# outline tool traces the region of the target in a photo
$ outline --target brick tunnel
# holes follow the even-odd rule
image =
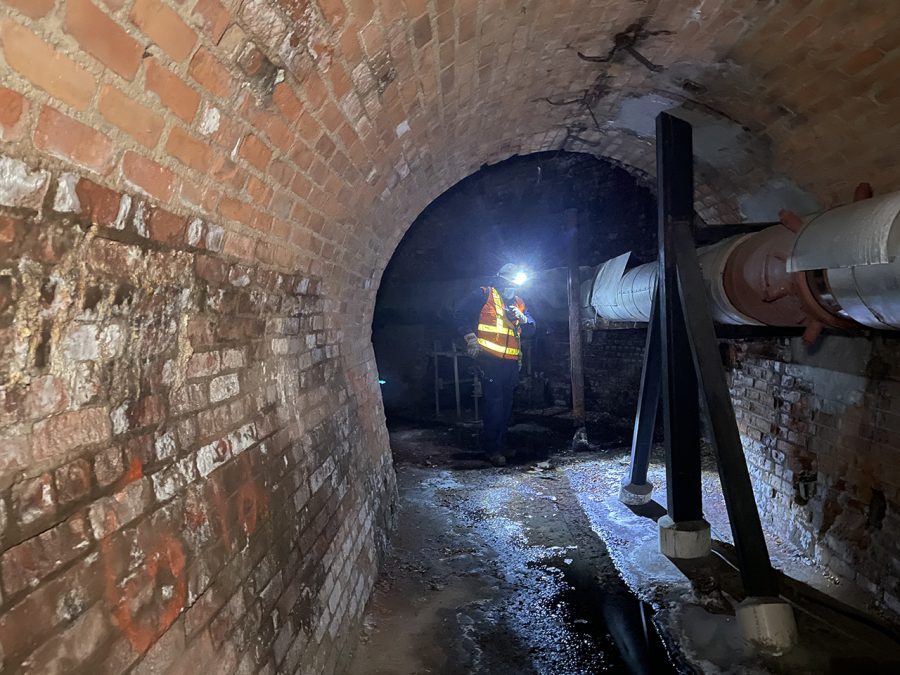
[[[0,0],[0,580],[0,655],[3,672],[345,672],[389,545],[399,494],[371,337],[376,295],[391,257],[410,225],[438,197],[484,167],[540,153],[588,156],[640,186],[653,185],[655,115],[673,109],[695,126],[696,215],[708,224],[771,220],[782,207],[806,213],[846,203],[861,180],[880,194],[900,189],[900,3],[865,0],[723,0],[700,2],[591,0]],[[744,369],[732,382],[749,461],[758,467],[757,500],[772,489],[763,520],[835,574],[850,576],[894,619],[900,612],[896,565],[900,500],[900,343],[890,336],[868,336],[851,343],[860,372],[850,372],[839,348],[798,364],[789,343],[736,343],[731,350]],[[821,483],[819,491],[794,500],[798,482]]]

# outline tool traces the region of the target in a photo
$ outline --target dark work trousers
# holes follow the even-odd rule
[[[519,369],[517,360],[497,358],[488,354],[480,354],[478,363],[482,370],[483,410],[483,424],[482,449],[489,455],[506,452],[507,427],[512,413],[514,393],[518,383]]]

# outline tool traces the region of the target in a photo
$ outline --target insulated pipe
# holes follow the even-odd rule
[[[591,304],[599,316],[610,321],[645,322],[649,320],[659,267],[656,262],[639,265],[625,272],[617,279],[608,273],[611,264],[623,267],[628,254],[601,264],[593,289]],[[764,325],[750,316],[741,312],[729,299],[722,279],[726,264],[736,247],[752,235],[743,235],[730,238],[716,244],[698,250],[705,281],[710,295],[715,320],[720,323],[736,325]]]
[[[735,236],[697,250],[715,321],[724,324],[806,328],[804,339],[812,343],[825,326],[848,330],[867,327],[900,331],[900,191],[872,200],[870,188],[864,184],[857,188],[856,202],[802,219],[790,212],[781,212],[781,223],[755,233]],[[629,253],[601,264],[594,279],[590,302],[598,316],[609,321],[645,322],[649,320],[659,263],[649,263],[624,271]]]

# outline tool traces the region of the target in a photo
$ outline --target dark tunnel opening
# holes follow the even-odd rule
[[[569,236],[566,225],[566,209],[578,208],[577,243],[580,265],[586,268],[630,250],[633,262],[651,261],[655,254],[655,200],[650,190],[624,169],[590,155],[554,151],[518,157],[481,169],[440,196],[417,218],[398,247],[385,272],[377,297],[373,323],[373,338],[388,423],[406,419],[430,420],[457,415],[452,358],[434,357],[434,352],[451,351],[453,344],[463,353],[465,345],[453,315],[464,295],[481,286],[493,284],[497,271],[506,263],[522,264],[533,276],[521,292],[538,327],[533,337],[525,339],[515,406],[517,413],[567,407],[571,393],[568,371],[568,336],[565,289]],[[587,405],[598,432],[622,434],[622,425],[633,413],[639,377],[643,330],[597,331],[585,348]],[[475,421],[471,359],[459,358],[460,406],[465,420]]]

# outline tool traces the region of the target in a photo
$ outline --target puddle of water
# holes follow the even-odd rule
[[[470,485],[456,493],[451,510],[495,552],[499,564],[496,572],[514,592],[507,599],[502,616],[503,630],[527,647],[536,672],[557,675],[600,673],[660,674],[680,672],[670,660],[654,624],[652,609],[630,592],[618,576],[598,572],[597,559],[581,552],[577,545],[547,547],[543,542],[547,525],[536,525],[541,531],[534,531],[516,518],[508,517],[519,510],[512,503],[531,503],[523,517],[550,518],[556,531],[569,531],[560,516],[556,498],[542,493],[511,475],[496,475],[489,485]],[[577,541],[574,533],[560,535]],[[482,645],[490,656],[493,647]]]
[[[598,578],[592,565],[581,560],[570,552],[544,560],[540,565],[556,570],[561,574],[564,588],[558,595],[558,601],[565,606],[565,620],[570,630],[587,637],[594,647],[584,656],[584,666],[592,666],[598,652],[608,655],[617,655],[619,659],[607,658],[604,670],[587,672],[625,672],[638,675],[649,674],[675,673],[680,672],[670,659],[653,621],[653,608],[627,591],[610,589],[610,584]]]

